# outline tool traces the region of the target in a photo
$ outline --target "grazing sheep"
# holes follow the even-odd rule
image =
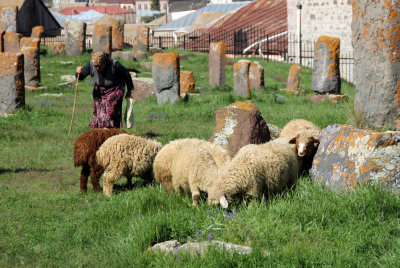
[[[155,180],[161,184],[166,189],[167,193],[171,192],[174,188],[172,184],[171,165],[174,157],[179,150],[186,147],[195,148],[202,147],[204,148],[206,146],[213,157],[218,167],[222,166],[226,161],[226,159],[230,159],[230,156],[226,155],[226,150],[219,145],[213,144],[207,141],[199,139],[193,138],[185,138],[183,139],[179,139],[172,141],[164,146],[157,155],[155,159],[153,164],[153,168]]]
[[[128,178],[128,182],[135,176],[143,178],[147,182],[153,181],[152,170],[153,161],[156,155],[163,145],[157,141],[146,139],[141,137],[124,134],[119,134],[108,139],[101,145],[96,154],[96,162],[104,168],[103,181],[103,191],[106,196],[111,196],[115,180],[116,181],[123,175]]]
[[[75,142],[74,147],[74,163],[75,167],[82,167],[81,171],[80,182],[80,188],[81,192],[87,192],[87,186],[89,174],[91,178],[91,182],[93,186],[93,190],[97,192],[102,192],[99,184],[99,180],[104,170],[101,166],[98,165],[95,159],[95,155],[98,149],[103,143],[107,139],[112,136],[124,133],[127,133],[123,130],[119,129],[109,129],[97,128],[88,131],[79,136]]]
[[[279,137],[282,137],[290,139],[296,138],[296,144],[298,152],[298,156],[302,158],[302,162],[301,170],[308,171],[311,167],[313,158],[317,150],[319,143],[319,136],[321,129],[317,126],[311,122],[303,119],[294,119],[285,125],[281,132]]]
[[[263,144],[250,144],[241,148],[238,152],[222,171],[218,179],[208,193],[208,204],[213,205],[220,203],[222,207],[227,208],[229,203],[239,197],[260,197],[266,194],[273,194],[281,191],[286,187],[293,186],[297,178],[298,168],[298,159],[296,155],[297,151],[294,144],[290,144],[288,139],[284,138],[280,138]]]
[[[189,146],[179,150],[173,158],[171,165],[172,185],[180,197],[184,192],[188,192],[192,194],[193,206],[197,205],[200,195],[200,191],[207,192],[215,182],[218,176],[219,168],[215,160],[210,151],[210,148],[199,147],[195,148]],[[226,158],[225,157],[226,162],[230,162],[230,157],[228,151],[225,150]]]

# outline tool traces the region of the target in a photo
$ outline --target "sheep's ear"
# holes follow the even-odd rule
[[[294,137],[289,140],[289,144],[296,144],[297,138],[298,140],[299,135],[298,135]]]
[[[221,196],[220,199],[220,204],[223,208],[227,209],[225,208],[228,208],[228,201],[227,201],[225,196]]]
[[[314,147],[319,147],[317,146],[321,143],[320,142],[318,138],[314,138]]]

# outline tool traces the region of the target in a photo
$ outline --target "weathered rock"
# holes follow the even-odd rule
[[[257,90],[264,90],[265,85],[264,84],[264,69],[262,65],[259,62],[255,61],[250,64],[249,70],[250,88],[253,88]]]
[[[17,32],[17,20],[18,8],[15,4],[15,6],[1,6],[0,9],[0,28],[7,32]]]
[[[354,49],[354,82],[356,89],[354,101],[354,111],[365,118],[367,122],[377,127],[389,126],[400,130],[400,18],[400,5],[399,1],[354,0],[353,6],[352,41]]]
[[[302,68],[301,66],[297,64],[293,64],[290,69],[289,72],[287,83],[287,86],[285,90],[288,93],[297,95],[300,94],[299,83],[300,85],[300,78],[302,70]]]
[[[142,101],[142,100],[156,95],[155,92],[155,88],[154,83],[152,78],[135,78],[132,80],[134,85],[133,98],[134,98],[136,103],[138,103]]]
[[[312,90],[318,94],[341,94],[341,85],[339,64],[340,44],[340,39],[338,38],[324,36],[320,36],[315,45],[315,51],[313,61],[312,84]]]
[[[134,54],[134,56],[136,60],[145,59],[147,58],[147,53],[144,51],[136,51]]]
[[[312,102],[317,103],[321,102],[326,100],[332,102],[330,103],[336,104],[343,101],[347,101],[349,100],[349,96],[345,94],[337,95],[331,94],[327,94],[329,95],[315,95],[311,96],[309,100]]]
[[[244,97],[249,97],[250,93],[250,89],[249,70],[250,64],[251,62],[247,60],[239,60],[238,62],[233,65],[234,79],[234,93],[239,96]]]
[[[64,42],[54,42],[49,44],[49,48],[52,55],[57,55],[64,54],[67,52],[65,51],[66,43]]]
[[[20,48],[27,47],[31,47],[38,48],[39,50],[40,46],[40,40],[39,38],[27,37],[22,37],[20,41]]]
[[[156,91],[157,103],[159,104],[169,102],[173,103],[179,99],[180,99],[180,71],[179,54],[172,52],[168,53],[158,53],[153,56],[152,75]]]
[[[334,124],[329,126],[321,131],[319,139],[320,143],[311,168],[310,173],[312,180],[319,183],[323,182],[328,186],[336,190],[345,189],[353,190],[356,185],[368,182],[380,184],[400,194],[400,132],[386,131],[388,132],[378,132],[354,128],[350,126]]]
[[[269,130],[267,124],[262,117],[258,108],[253,104],[249,102],[236,102],[216,111],[216,120],[217,124],[211,137],[210,142],[221,145],[228,150],[231,155],[235,155],[240,148],[248,144],[259,144],[267,142],[271,139]]]
[[[22,47],[20,51],[24,56],[24,73],[25,85],[30,86],[37,87],[41,80],[40,71],[40,59],[39,48],[35,47]]]
[[[149,49],[149,53],[152,54],[158,53],[162,53],[162,49],[157,47],[150,47]]]
[[[114,51],[113,50],[111,58],[116,59],[118,58],[127,61],[134,61],[135,59],[133,53],[134,52],[128,51]]]
[[[134,41],[133,49],[136,55],[136,52],[147,52],[149,49],[149,27],[144,25],[137,25],[136,36],[135,43]]]
[[[268,128],[270,133],[271,140],[273,140],[279,137],[280,133],[281,133],[281,129],[277,126],[273,124],[267,123]]]
[[[6,32],[4,35],[4,52],[11,52],[18,53],[20,49],[20,42],[22,38],[22,35],[18,33],[12,32]]]
[[[70,56],[78,56],[82,55],[85,51],[86,47],[86,23],[79,21],[70,21],[65,24],[66,40],[65,50],[67,55]]]
[[[124,47],[124,27],[125,21],[120,19],[116,19],[116,18],[109,16],[103,16],[102,20],[101,18],[101,23],[105,24],[112,27],[112,42],[111,40],[112,46],[112,50],[122,51]]]
[[[180,93],[195,93],[195,82],[193,72],[189,71],[181,71],[180,74]]]
[[[5,113],[12,113],[21,108],[25,108],[25,92],[24,85],[25,87],[24,74],[24,56],[19,53],[1,52],[0,55],[0,114]]]
[[[209,56],[209,85],[211,88],[217,86],[217,87],[221,87],[225,85],[225,56],[227,48],[227,44],[220,42],[210,43]]]
[[[140,66],[150,70],[152,69],[152,62],[140,62],[139,64]]]
[[[39,39],[43,37],[45,30],[44,26],[36,26],[32,28],[31,37],[34,38],[39,38]]]
[[[198,255],[203,256],[210,247],[216,248],[221,250],[225,250],[227,252],[231,254],[247,255],[252,252],[252,248],[247,246],[238,245],[221,241],[213,240],[209,241],[193,242],[188,242],[184,244],[179,243],[177,240],[164,241],[166,242],[159,243],[148,249],[148,251],[153,252],[175,253],[184,252],[188,252],[192,255]],[[270,256],[270,253],[266,251],[263,252],[264,257]]]
[[[67,81],[75,81],[76,79],[75,75],[62,75],[61,77],[60,75],[60,80]]]
[[[94,27],[92,39],[93,41],[92,48],[93,46],[93,52],[103,52],[107,53],[111,56],[112,46],[112,27],[108,25],[104,24],[96,24]]]

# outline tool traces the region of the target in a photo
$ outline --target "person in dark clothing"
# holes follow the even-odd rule
[[[125,83],[127,87],[126,98],[132,97],[132,91],[134,88],[132,80],[128,70],[123,65],[117,61],[109,58],[108,53],[98,52],[94,52],[90,61],[84,66],[77,67],[76,72],[77,77],[79,73],[79,80],[83,80],[89,75],[91,76],[94,83],[93,96],[93,120],[88,126],[92,128],[122,128],[122,104],[125,87]]]

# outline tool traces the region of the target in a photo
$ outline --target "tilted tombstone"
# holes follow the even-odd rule
[[[65,24],[66,40],[66,44],[65,48],[67,56],[78,56],[82,55],[85,51],[86,47],[86,23],[79,21],[70,21]]]
[[[299,92],[300,77],[302,72],[302,68],[301,66],[297,64],[293,64],[290,69],[289,72],[287,83],[286,92],[291,93]]]
[[[264,82],[264,69],[262,65],[259,62],[255,61],[250,64],[249,70],[250,88],[253,88],[257,90],[264,90],[265,87]]]
[[[153,55],[152,74],[153,79],[156,92],[157,102],[159,104],[167,102],[175,103],[180,97],[180,71],[179,54],[172,52],[167,53],[157,53]]]
[[[1,52],[0,55],[0,113],[10,113],[14,112],[18,109],[25,108],[25,99],[24,66],[24,56],[19,53],[5,52]]]
[[[400,193],[400,131],[393,131],[379,132],[362,129],[358,129],[351,126],[335,124],[327,127],[322,130],[319,137],[320,142],[310,172],[310,176],[312,180],[318,183],[322,183],[331,188],[338,190],[346,189],[353,190],[357,185],[369,182],[382,185],[392,190],[397,193]]]
[[[400,5],[398,1],[383,1],[361,0],[354,0],[353,8],[352,39],[354,50],[354,82],[356,89],[354,100],[354,109],[356,113],[366,120],[370,124],[380,128],[385,126],[400,129],[400,29]]]
[[[218,144],[227,149],[232,156],[235,155],[240,148],[248,144],[259,144],[267,142],[271,139],[267,123],[263,119],[259,110],[255,105],[249,102],[235,102],[216,111],[216,121],[217,123],[213,133],[209,140],[211,143]]]
[[[96,24],[94,27],[92,39],[93,40],[92,49],[93,47],[93,52],[103,52],[107,53],[111,56],[112,48],[112,27],[108,25],[104,24]]]
[[[17,32],[17,21],[18,7],[16,6],[1,6],[0,9],[0,28],[4,29],[7,32]]]
[[[22,38],[22,35],[18,33],[10,32],[6,32],[4,35],[3,39],[4,43],[4,52],[11,52],[18,53],[20,49],[20,42]]]
[[[233,65],[234,79],[234,93],[239,96],[242,97],[249,97],[250,93],[249,69],[251,62],[247,60],[239,60],[238,62]]]
[[[209,85],[210,87],[214,87],[216,86],[221,87],[225,85],[225,57],[227,46],[225,43],[219,42],[215,42],[210,44],[209,55]]]
[[[340,39],[338,38],[324,36],[320,36],[315,45],[315,49],[313,61],[312,80],[312,90],[318,94],[341,94],[341,85],[339,64],[340,44]]]

